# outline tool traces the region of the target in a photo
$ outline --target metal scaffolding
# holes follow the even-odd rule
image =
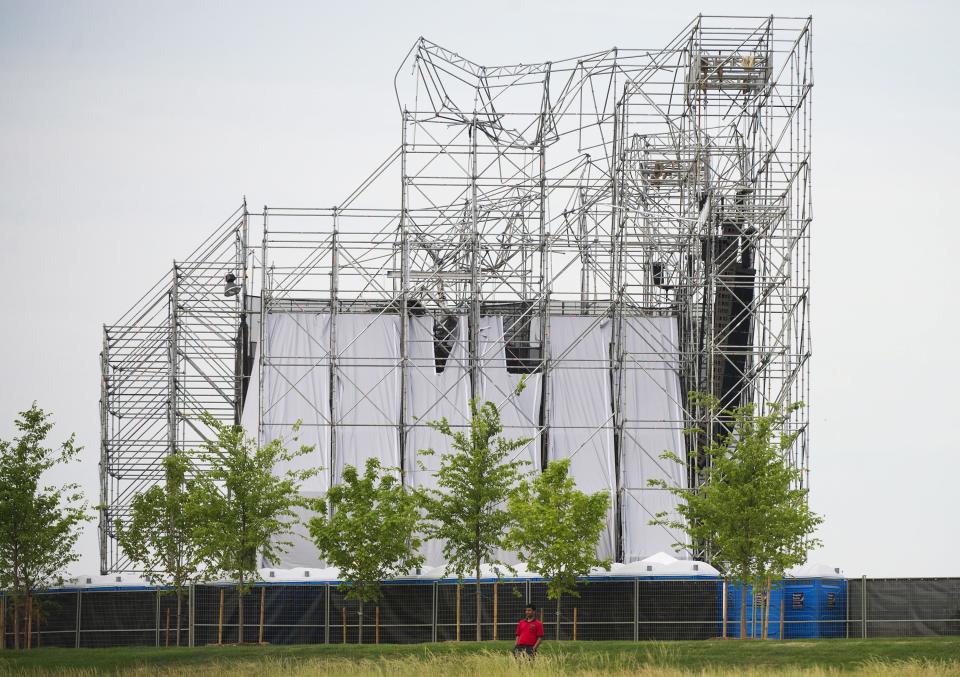
[[[425,425],[410,408],[406,384],[412,367],[410,321],[432,317],[438,372],[459,326],[467,332],[464,376],[471,396],[482,392],[481,318],[502,316],[508,372],[540,375],[540,406],[535,425],[541,460],[546,463],[551,435],[565,422],[552,420],[553,378],[567,357],[552,349],[551,321],[566,314],[610,323],[609,353],[590,366],[609,372],[613,447],[617,465],[617,515],[630,487],[621,486],[622,451],[638,426],[704,427],[706,434],[684,434],[689,482],[696,482],[702,445],[725,421],[686,402],[688,391],[711,392],[727,405],[809,400],[809,265],[812,30],[810,18],[699,16],[661,49],[615,49],[542,64],[486,67],[423,39],[417,40],[396,73],[401,143],[351,195],[331,209],[268,208],[250,213],[245,205],[116,324],[105,327],[102,357],[101,560],[103,571],[127,567],[111,533],[134,493],[163,480],[161,460],[176,449],[189,453],[206,435],[199,412],[239,423],[250,381],[271,366],[271,355],[263,354],[265,318],[274,313],[327,313],[330,319],[327,366],[333,380],[346,347],[337,344],[339,318],[346,314],[399,317],[399,406],[396,430],[401,455],[413,428]],[[630,421],[623,385],[632,370],[647,369],[643,356],[625,346],[624,329],[634,318],[674,318],[677,329],[676,369],[680,378],[676,420]],[[342,414],[333,387],[328,401],[317,402],[335,459]],[[789,459],[808,473],[807,412],[798,410],[788,425],[799,434]],[[263,428],[264,393],[258,393],[256,422]],[[250,238],[249,229],[262,229],[262,239]]]

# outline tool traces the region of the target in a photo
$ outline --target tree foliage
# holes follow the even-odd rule
[[[577,578],[588,574],[593,567],[609,568],[610,560],[597,558],[596,547],[605,525],[611,501],[608,492],[602,491],[589,495],[576,489],[574,480],[569,474],[570,459],[551,461],[543,472],[531,480],[523,480],[510,496],[508,508],[514,522],[507,533],[507,543],[530,569],[540,574],[547,582],[547,598],[556,601],[557,636],[559,640],[560,601],[563,594],[579,595],[576,589]]]
[[[194,479],[187,506],[200,556],[210,565],[204,572],[206,577],[224,576],[237,582],[239,641],[243,642],[243,614],[242,595],[258,577],[258,555],[267,561],[276,560],[291,544],[288,539],[296,522],[296,508],[313,508],[316,502],[299,494],[301,483],[319,472],[319,468],[287,470],[278,477],[273,471],[278,464],[288,464],[296,458],[310,452],[313,447],[303,446],[291,453],[280,438],[258,448],[254,440],[246,437],[242,427],[222,423],[206,413],[200,419],[216,433],[216,438],[205,442],[198,459],[207,469]]]
[[[317,515],[309,521],[310,533],[322,556],[339,569],[341,579],[347,586],[346,597],[360,601],[360,623],[359,642],[363,641],[363,603],[376,601],[381,595],[381,581],[403,574],[423,564],[423,557],[417,553],[421,543],[418,533],[420,514],[418,495],[407,492],[391,469],[383,469],[375,457],[366,461],[365,472],[361,475],[354,466],[348,465],[344,468],[342,482],[329,490],[325,501],[320,504]]]
[[[448,571],[462,579],[467,572],[473,573],[476,581],[476,639],[481,640],[481,615],[480,592],[481,564],[501,565],[497,552],[505,547],[505,534],[511,518],[507,506],[508,497],[520,478],[520,469],[526,462],[513,460],[516,452],[531,440],[527,439],[507,439],[501,436],[503,429],[495,403],[473,399],[470,403],[471,418],[469,431],[452,430],[446,418],[428,423],[432,428],[451,439],[452,452],[442,454],[436,477],[437,488],[425,494],[426,519],[424,536],[441,540]],[[432,449],[420,453],[434,453]]]
[[[55,449],[44,444],[53,426],[50,415],[34,403],[28,410],[19,413],[15,425],[20,434],[11,440],[0,440],[0,587],[12,591],[14,606],[14,645],[28,647],[33,592],[60,581],[65,567],[79,559],[74,549],[82,523],[91,519],[78,484],[72,483],[56,486],[43,484],[43,475],[54,466],[72,461],[83,448],[76,446],[74,434]],[[23,622],[24,642],[20,641],[21,617]]]
[[[805,563],[809,550],[821,544],[812,534],[823,519],[809,509],[807,489],[800,486],[804,470],[791,464],[787,456],[799,433],[786,431],[791,416],[803,403],[787,405],[767,404],[767,413],[759,414],[753,404],[718,412],[719,404],[715,398],[692,392],[692,397],[709,411],[719,413],[725,429],[703,451],[708,461],[699,479],[699,486],[689,489],[670,486],[663,481],[651,480],[649,485],[668,490],[680,499],[677,509],[680,519],[661,512],[653,522],[686,532],[690,542],[677,545],[688,549],[707,543],[711,562],[741,586],[741,637],[745,636],[746,586],[764,591],[767,601],[772,583],[781,580],[786,569]],[[666,452],[662,458],[683,462],[674,452]],[[765,637],[769,608],[762,623]]]
[[[163,485],[156,485],[136,495],[131,502],[131,516],[126,524],[118,519],[115,526],[118,543],[125,554],[151,584],[171,587],[177,597],[176,620],[176,645],[180,646],[182,605],[184,590],[200,571],[203,563],[199,545],[195,537],[197,529],[197,512],[186,510],[193,484],[186,476],[191,466],[184,455],[178,453],[168,456],[164,461],[166,481]]]

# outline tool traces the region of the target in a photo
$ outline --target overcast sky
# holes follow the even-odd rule
[[[960,437],[952,427],[960,413],[957,299],[960,233],[956,206],[960,158],[956,29],[960,14],[954,2],[655,2],[628,1],[348,2],[0,2],[0,288],[4,292],[0,346],[0,438],[13,435],[13,418],[34,400],[56,414],[55,440],[75,431],[85,448],[81,461],[53,479],[77,478],[97,503],[99,363],[102,323],[114,321],[166,271],[174,257],[183,257],[247,197],[251,205],[330,206],[342,199],[399,141],[399,117],[391,85],[395,70],[415,39],[422,35],[481,64],[551,61],[607,48],[660,47],[698,13],[814,16],[813,264],[812,505],[825,516],[824,549],[811,557],[857,576],[959,576]],[[96,524],[91,522],[81,542],[82,559],[75,572],[97,571]]]

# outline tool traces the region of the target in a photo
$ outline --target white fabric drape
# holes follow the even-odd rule
[[[432,317],[411,317],[409,321],[408,342],[408,412],[406,445],[404,462],[406,480],[409,486],[417,488],[436,488],[435,472],[439,469],[441,454],[453,452],[450,438],[430,428],[426,423],[446,417],[452,429],[469,430],[469,380],[467,358],[467,340],[468,334],[466,318],[459,318],[457,325],[457,336],[452,350],[441,373],[437,373],[434,342],[434,321]],[[432,540],[424,543],[420,551],[425,556],[425,566],[437,566],[445,563],[442,554],[442,543]],[[432,450],[433,454],[420,454],[421,450]]]
[[[285,439],[288,448],[303,445],[314,446],[310,453],[275,468],[278,474],[290,469],[321,468],[320,472],[303,484],[303,494],[308,497],[320,497],[327,491],[330,465],[330,426],[329,415],[330,389],[329,338],[330,314],[296,313],[271,313],[266,316],[265,343],[262,353],[263,398],[260,443],[264,445],[277,438]],[[306,524],[310,514],[298,514],[295,534],[289,539],[293,544],[274,566],[286,568],[301,566],[308,567],[324,566],[308,534]],[[301,427],[295,442],[291,428],[296,421],[301,421]],[[254,406],[253,397],[248,393],[249,406]]]
[[[481,366],[480,398],[497,404],[503,428],[502,436],[508,439],[530,438],[529,442],[515,452],[514,460],[521,460],[527,463],[520,471],[529,474],[539,473],[541,465],[541,439],[538,433],[541,402],[541,377],[539,373],[526,375],[525,388],[518,395],[515,391],[520,381],[524,376],[520,374],[510,374],[507,370],[503,316],[481,317],[479,336],[479,351]],[[516,553],[499,549],[495,555],[498,560],[508,564],[518,564]]]
[[[313,452],[295,459],[290,468],[320,468],[324,469],[304,484],[304,490],[314,492],[325,492],[328,486],[330,456],[329,386],[330,382],[329,341],[330,314],[279,313],[267,315],[263,370],[264,402],[262,408],[261,442],[265,444],[279,437],[289,442],[288,446],[299,445],[313,446]],[[297,442],[292,442],[292,426],[298,421],[302,422]]]
[[[549,445],[549,460],[571,458],[570,471],[579,489],[587,493],[605,490],[611,495],[611,509],[597,548],[598,556],[606,558],[615,556],[615,528],[614,509],[616,489],[613,439],[609,352],[611,333],[610,320],[600,317],[555,315],[550,317],[551,403]]]
[[[336,398],[338,417],[336,458],[331,458],[330,397],[330,315],[326,313],[272,313],[265,316],[264,341],[255,358],[262,362],[251,378],[242,419],[249,435],[256,436],[258,411],[262,411],[259,428],[261,444],[280,437],[290,445],[310,444],[314,451],[282,468],[324,468],[304,485],[305,496],[322,496],[348,463],[362,469],[367,458],[375,456],[386,466],[400,466],[400,336],[398,316],[341,313],[337,318],[338,360]],[[622,529],[625,561],[634,561],[659,551],[668,551],[682,536],[648,524],[656,512],[676,510],[676,499],[666,491],[647,488],[648,479],[662,479],[677,487],[685,483],[684,467],[658,458],[665,449],[684,455],[676,318],[624,318],[623,402],[624,430],[621,461]],[[609,353],[611,326],[608,318],[555,315],[550,317],[551,399],[549,459],[570,458],[572,475],[582,492],[609,491],[613,500],[616,491]],[[468,328],[464,317],[457,322],[458,337],[442,373],[436,373],[432,317],[410,317],[409,323],[408,434],[403,463],[409,486],[433,487],[441,453],[450,452],[448,439],[426,427],[426,422],[446,416],[452,426],[468,426],[469,367],[467,360]],[[482,317],[479,330],[480,398],[498,404],[506,438],[533,437],[518,455],[534,473],[540,469],[539,419],[542,393],[541,374],[527,375],[525,390],[518,396],[514,391],[522,376],[506,372],[503,317]],[[276,566],[322,566],[303,525],[292,549]],[[614,519],[612,510],[597,550],[605,558],[615,555]],[[438,543],[424,545],[428,566],[443,564]],[[302,421],[298,441],[292,442],[292,424]],[[417,453],[429,447],[436,452],[432,457]]]
[[[518,395],[515,391],[523,375],[508,373],[505,352],[503,316],[481,317],[479,337],[479,351],[481,362],[481,375],[480,394],[481,400],[488,400],[497,405],[503,427],[503,436],[509,439],[530,438],[529,442],[517,452],[517,459],[528,462],[525,472],[539,472],[541,464],[540,451],[539,422],[541,402],[541,374],[526,374],[525,389]]]
[[[337,357],[337,447],[333,465],[333,481],[338,482],[346,465],[352,465],[362,472],[368,458],[377,457],[384,466],[400,468],[399,433],[400,411],[400,342],[399,317],[394,315],[350,314],[342,313],[336,317]]]
[[[243,405],[240,422],[247,437],[259,440],[260,434],[260,413],[259,409],[260,395],[260,346],[256,345],[253,357],[253,368],[248,383]]]
[[[672,552],[674,543],[683,542],[683,534],[648,524],[658,512],[667,511],[676,517],[677,498],[665,490],[648,487],[648,479],[665,480],[669,486],[686,486],[684,466],[658,457],[663,451],[671,451],[684,459],[683,420],[679,376],[677,320],[671,317],[638,317],[624,319],[623,411],[624,423],[621,457],[623,495],[622,514],[624,557],[626,562],[638,560],[658,552]]]

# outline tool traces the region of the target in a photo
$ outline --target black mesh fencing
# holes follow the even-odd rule
[[[791,579],[773,589],[769,601],[748,588],[743,597],[738,586],[714,579],[610,578],[586,580],[558,603],[548,598],[547,584],[534,580],[483,581],[479,587],[481,640],[513,640],[516,625],[527,604],[535,604],[547,641],[590,640],[688,640],[760,635],[766,618],[769,638],[878,637],[960,635],[960,579]],[[476,640],[477,586],[471,582],[441,581],[400,581],[384,583],[380,601],[362,605],[346,597],[346,589],[334,583],[260,582],[243,595],[243,641],[276,644],[354,643],[411,643]],[[121,588],[52,590],[36,594],[30,603],[31,646],[100,647],[131,645],[172,646],[177,644],[177,596],[167,589]],[[179,644],[195,646],[239,641],[239,598],[234,585],[194,585],[182,596]],[[13,647],[13,599],[0,596],[3,648]]]
[[[960,636],[960,578],[920,578],[902,579],[884,578],[872,579],[849,579],[847,637],[953,636]]]

